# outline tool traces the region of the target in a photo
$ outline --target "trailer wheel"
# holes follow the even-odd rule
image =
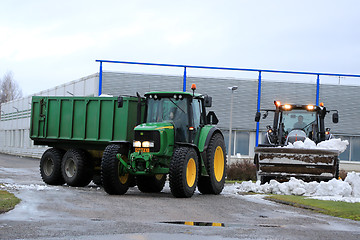
[[[170,188],[173,196],[180,198],[188,198],[192,196],[196,188],[197,184],[199,170],[198,165],[198,158],[197,154],[193,148],[189,147],[178,147],[175,151],[171,160],[169,170],[169,174]]]
[[[65,181],[69,186],[78,187],[82,187],[87,186],[91,182],[93,175],[93,165],[90,157],[88,157],[85,151],[78,149],[69,149],[65,154],[62,161],[62,174]]]
[[[166,174],[158,174],[156,175],[150,176],[138,175],[136,178],[136,182],[138,187],[141,192],[150,193],[156,193],[161,192],[165,184],[166,178]]]
[[[226,151],[225,144],[222,134],[217,133],[212,136],[207,151],[207,156],[205,164],[209,177],[201,177],[199,191],[204,194],[220,194],[224,187],[225,182],[226,168]]]
[[[55,148],[51,148],[51,149],[46,150],[42,156],[40,162],[40,173],[43,181],[48,184],[51,185],[61,185],[65,183],[61,173],[61,163],[64,152],[63,150]]]
[[[122,195],[126,193],[128,189],[131,180],[131,176],[126,172],[124,167],[116,157],[117,154],[122,154],[126,155],[128,151],[126,147],[116,144],[112,144],[107,146],[103,154],[101,165],[101,174],[102,182],[104,189],[108,194],[113,195]]]

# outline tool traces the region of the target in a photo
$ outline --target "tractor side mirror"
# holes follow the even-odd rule
[[[255,122],[259,122],[260,121],[261,113],[260,112],[256,112],[255,118]]]
[[[211,107],[212,105],[212,97],[208,96],[205,96],[204,99],[204,103],[205,107]]]
[[[336,111],[334,114],[333,112],[332,119],[333,123],[338,123],[339,119],[338,113]]]
[[[216,125],[219,121],[216,115],[213,111],[210,111],[207,115],[207,123],[212,125]]]
[[[121,97],[119,96],[117,100],[118,108],[122,108],[123,106],[123,97]]]

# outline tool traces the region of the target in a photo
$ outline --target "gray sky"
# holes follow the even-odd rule
[[[21,87],[25,95],[33,93],[98,72],[99,64],[94,61],[100,59],[162,63],[249,68],[360,74],[359,64],[360,50],[360,1],[335,0],[319,1],[264,0],[182,1],[133,1],[114,1],[102,0],[92,1],[6,0],[1,0],[0,5],[0,73],[1,78],[7,71],[12,71],[15,79]],[[105,64],[104,70],[182,74],[181,69],[164,69],[135,66]],[[228,76],[223,72],[188,70],[189,75]],[[343,84],[347,81],[360,83],[360,80],[343,79]],[[236,73],[236,77],[250,77],[244,73]]]

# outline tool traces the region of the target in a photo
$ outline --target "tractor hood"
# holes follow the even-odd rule
[[[141,124],[135,127],[134,131],[143,131],[160,130],[170,129],[174,129],[174,127],[173,123],[169,121],[170,122],[163,122],[145,123]]]

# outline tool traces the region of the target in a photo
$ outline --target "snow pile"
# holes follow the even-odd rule
[[[315,142],[308,138],[306,138],[304,142],[300,141],[297,141],[293,143],[294,144],[290,143],[284,148],[295,148],[314,149],[329,149],[336,150],[340,153],[344,152],[349,144],[348,140],[342,140],[339,138],[337,139],[335,138],[328,140],[323,141],[317,144]]]
[[[25,189],[30,190],[42,191],[47,190],[54,190],[58,191],[59,189],[59,188],[51,186],[43,185],[32,184],[28,185],[9,184],[8,184],[6,183],[0,185],[0,189],[6,189],[17,190],[21,190]]]
[[[360,173],[350,172],[346,177],[345,181],[334,179],[327,182],[310,182],[308,183],[292,177],[289,182],[280,183],[275,180],[271,180],[270,183],[260,184],[260,180],[255,183],[250,181],[244,182],[240,184],[236,183],[230,186],[226,186],[224,190],[224,194],[240,194],[246,192],[250,192],[268,194],[295,195],[307,196],[313,198],[327,200],[353,202],[360,202]]]

